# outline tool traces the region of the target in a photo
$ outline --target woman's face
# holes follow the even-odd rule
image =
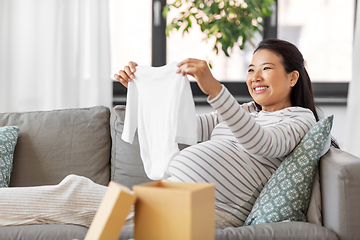
[[[287,73],[282,63],[282,57],[279,56],[272,51],[265,49],[263,49],[256,52],[253,56],[251,64],[249,66],[246,81],[249,92],[255,102],[262,106],[262,110],[272,112],[293,106],[291,104],[290,96],[292,88],[297,82],[299,75],[298,71],[294,71],[290,73]]]

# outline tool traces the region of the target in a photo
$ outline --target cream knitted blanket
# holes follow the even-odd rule
[[[94,183],[87,178],[74,175],[69,175],[57,185],[33,187],[0,188],[0,226],[39,224],[74,224],[89,227],[108,187]]]
[[[32,225],[33,224],[74,224],[89,227],[102,200],[107,190],[107,187],[95,183],[87,178],[75,175],[70,175],[65,178],[57,185],[30,187],[22,187],[0,188],[0,226]],[[216,224],[217,228],[223,228],[232,226],[233,219],[220,211],[216,211]],[[125,225],[133,225],[134,208],[128,216]]]

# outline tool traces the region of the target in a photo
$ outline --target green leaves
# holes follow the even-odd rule
[[[207,38],[216,38],[214,49],[218,55],[219,47],[223,51],[226,56],[229,56],[229,51],[236,45],[242,50],[246,42],[250,42],[256,32],[262,34],[263,23],[262,19],[272,14],[271,6],[275,0],[194,0],[175,0],[174,3],[166,5],[163,10],[163,15],[165,18],[170,11],[182,11],[180,16],[172,19],[166,29],[166,33],[168,36],[171,30],[182,31],[183,34],[188,33],[193,24],[199,24],[202,32],[206,34]]]

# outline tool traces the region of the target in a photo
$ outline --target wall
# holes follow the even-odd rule
[[[340,147],[344,146],[345,138],[345,134],[344,123],[345,125],[347,121],[346,114],[346,109],[347,111],[346,105],[342,106],[319,106],[320,110],[323,112],[324,116],[334,115],[334,119],[332,131],[332,134],[336,139],[339,143]]]

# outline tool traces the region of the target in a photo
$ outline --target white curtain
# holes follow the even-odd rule
[[[346,131],[345,141],[343,149],[359,157],[360,157],[360,95],[358,90],[360,89],[360,26],[360,5],[358,2],[357,9],[354,42],[353,54],[352,79],[349,85],[348,95],[347,110],[347,122],[345,127]]]
[[[112,87],[110,77],[110,57],[108,0],[0,0],[0,112],[28,111],[66,108],[87,107],[99,105],[111,106],[112,94]]]

